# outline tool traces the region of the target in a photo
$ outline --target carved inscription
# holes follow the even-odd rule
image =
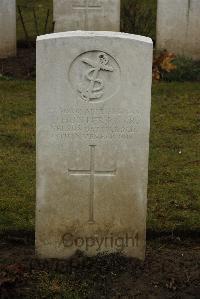
[[[73,108],[63,108],[58,111],[53,111],[50,115],[52,121],[51,126],[51,131],[53,132],[53,136],[61,143],[64,143],[65,139],[75,139],[93,141],[114,140],[131,139],[136,132],[140,122],[141,117],[139,113],[134,113],[116,110],[98,109],[93,108],[89,109]]]
[[[114,170],[109,170],[101,171],[95,170],[95,146],[97,145],[89,145],[90,149],[90,165],[89,169],[83,170],[78,170],[68,169],[68,173],[69,175],[78,176],[89,176],[90,178],[89,198],[89,218],[88,222],[92,224],[92,223],[96,222],[94,220],[94,209],[93,205],[95,196],[95,187],[94,189],[95,180],[94,182],[95,176],[115,176],[117,171],[116,169]]]

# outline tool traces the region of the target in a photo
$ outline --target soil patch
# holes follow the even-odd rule
[[[1,77],[9,79],[34,79],[35,77],[35,72],[36,66],[35,68],[36,58],[36,50],[34,46],[33,47],[27,48],[18,48],[17,51],[17,56],[15,57],[11,57],[4,59],[0,59],[0,73]]]
[[[135,259],[127,258],[119,254],[105,255],[100,255],[91,258],[84,256],[81,252],[77,252],[73,257],[67,260],[58,260],[54,259],[40,260],[35,257],[33,244],[18,244],[6,241],[2,241],[0,248],[1,272],[1,277],[0,281],[1,289],[1,298],[125,298],[137,298],[141,299],[166,298],[195,299],[200,298],[200,243],[198,246],[196,241],[189,241],[183,242],[178,239],[173,240],[154,240],[148,242],[146,258],[145,262],[141,262]]]

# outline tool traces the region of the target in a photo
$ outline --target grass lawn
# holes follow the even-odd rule
[[[200,159],[198,148],[197,106],[200,99],[200,84],[189,83],[158,83],[153,86],[151,135],[150,142],[150,154],[148,200],[149,198],[147,229],[155,232],[166,231],[195,231],[200,230],[200,221],[199,217],[200,201],[198,197],[200,193],[200,187],[198,180],[199,175],[198,170]],[[17,230],[34,230],[35,190],[35,81],[0,81],[0,87],[1,93],[0,97],[2,112],[1,118],[2,122],[1,127],[2,134],[1,139],[1,198],[0,231]]]
[[[0,87],[1,93],[0,97],[1,103],[1,118],[2,122],[1,127],[1,172],[2,176],[1,183],[1,200],[0,205],[1,209],[0,220],[1,224],[0,225],[1,230],[6,229],[26,229],[28,230],[33,229],[34,225],[35,191],[35,83],[28,81],[24,82],[12,81],[0,81]]]

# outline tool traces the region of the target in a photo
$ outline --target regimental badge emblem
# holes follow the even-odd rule
[[[70,81],[74,89],[77,94],[79,99],[89,103],[94,103],[103,101],[108,99],[118,92],[120,85],[120,68],[116,60],[110,55],[104,52],[100,51],[91,51],[82,54],[75,59],[72,64],[70,70]]]
[[[98,99],[102,97],[104,93],[104,88],[105,84],[104,80],[100,79],[100,77],[98,76],[101,71],[106,71],[113,72],[114,70],[112,66],[109,66],[109,60],[108,56],[104,53],[102,52],[97,55],[97,57],[96,61],[86,58],[81,61],[90,67],[87,72],[86,70],[85,76],[86,82],[85,86],[81,86],[78,90],[80,93],[82,99],[88,102],[94,100],[94,99]]]

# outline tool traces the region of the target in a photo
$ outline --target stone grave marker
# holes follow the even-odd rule
[[[69,31],[76,30],[82,30],[105,31],[120,31],[120,0],[54,0],[54,12],[55,32]]]
[[[11,56],[15,56],[16,54],[16,1],[14,0],[0,0],[0,58],[5,58]]]
[[[87,32],[78,31],[53,34],[38,37],[37,42],[37,197],[36,220],[36,249],[39,256],[46,258],[63,258],[71,256],[76,250],[81,250],[90,256],[102,252],[112,252],[121,251],[126,255],[143,259],[145,252],[145,242],[147,198],[148,164],[152,68],[152,42],[150,38],[122,33],[107,32]]]
[[[200,19],[200,0],[158,0],[157,23],[157,49],[166,49],[173,52],[178,55],[188,56],[196,60],[200,59]]]

